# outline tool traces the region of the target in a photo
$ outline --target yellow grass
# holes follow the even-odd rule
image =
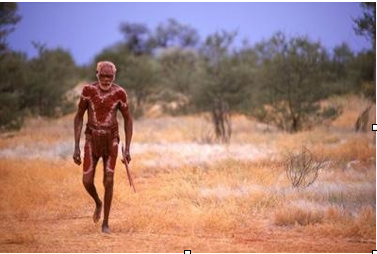
[[[130,234],[148,235],[155,234],[180,236],[184,238],[199,235],[206,237],[230,237],[241,230],[255,230],[261,233],[267,230],[265,224],[273,223],[276,232],[285,231],[285,226],[302,227],[309,226],[306,236],[313,234],[317,237],[325,237],[330,234],[335,237],[372,240],[375,236],[375,207],[361,205],[354,216],[346,210],[341,210],[322,197],[323,193],[308,193],[292,190],[286,180],[281,178],[284,174],[281,168],[276,168],[274,162],[239,163],[235,161],[229,161],[211,166],[204,170],[199,167],[182,168],[169,172],[156,174],[153,178],[141,178],[143,169],[136,166],[132,167],[138,193],[134,194],[129,187],[121,167],[117,167],[111,225],[115,235]],[[52,163],[42,161],[18,160],[1,160],[0,169],[2,175],[0,192],[5,194],[0,202],[1,220],[7,225],[14,225],[12,231],[0,246],[3,250],[31,250],[35,247],[52,243],[55,236],[66,238],[72,242],[75,234],[88,234],[98,241],[101,237],[98,227],[92,227],[91,216],[93,206],[92,202],[82,188],[80,169],[68,162],[63,160]],[[63,233],[53,230],[47,234],[40,228],[34,225],[51,223],[66,227]],[[306,207],[295,207],[288,204],[302,199],[307,200],[315,200],[315,205]],[[102,174],[99,170],[96,182],[100,193],[104,194],[100,179]],[[352,197],[346,195],[342,203],[352,202],[358,205]],[[54,251],[68,250],[63,245],[55,245]],[[29,234],[25,234],[23,225],[30,225]],[[367,201],[373,204],[375,197],[371,196]],[[12,249],[13,242],[22,249]],[[322,206],[328,206],[327,210],[317,210]],[[234,250],[240,250],[241,246],[233,245]],[[368,181],[365,179],[358,179],[360,183]],[[165,251],[170,251],[171,246],[166,246]],[[72,245],[70,250],[79,250]],[[343,211],[347,216],[341,215]]]
[[[359,116],[370,104],[370,102],[361,97],[354,95],[348,95],[344,97],[333,97],[330,102],[343,108],[343,112],[332,124],[333,127],[341,129],[350,130],[354,130],[356,121]],[[375,120],[375,116],[371,121]]]
[[[362,135],[355,135],[352,137],[340,144],[334,147],[327,147],[321,144],[316,146],[313,150],[318,154],[322,154],[323,157],[329,160],[350,162],[351,161],[357,161],[365,163],[369,162],[374,163],[375,162],[376,148],[374,144],[372,144],[371,140],[366,137]]]
[[[242,116],[234,116],[234,137],[231,144],[247,155],[251,156],[240,160],[228,155],[223,158],[215,156],[205,162],[193,160],[198,153],[194,151],[186,164],[168,164],[169,160],[179,161],[179,154],[189,155],[184,145],[200,142],[200,136],[207,121],[204,116],[166,117],[136,120],[131,167],[137,193],[130,188],[122,164],[118,161],[115,176],[114,196],[110,218],[111,235],[103,235],[100,231],[100,225],[93,224],[91,216],[95,206],[81,183],[81,167],[74,165],[69,156],[60,156],[59,145],[72,139],[72,115],[56,120],[32,120],[21,132],[0,140],[0,222],[0,251],[5,252],[181,252],[186,248],[195,252],[368,252],[375,248],[376,230],[376,190],[375,147],[372,134],[355,134],[348,129],[350,125],[337,125],[294,134],[278,132],[264,132],[264,127]],[[304,143],[315,155],[322,156],[330,162],[320,173],[316,182],[307,188],[293,189],[285,174],[283,159],[288,150],[298,151]],[[103,198],[102,173],[102,163],[99,163],[95,181],[99,194]],[[272,151],[271,156],[257,157],[246,145],[251,145],[257,150],[266,147]],[[53,151],[48,158],[33,155],[37,149],[44,149],[45,144],[59,156],[54,157]],[[191,146],[197,149],[215,150],[228,146],[215,143],[204,146]],[[174,144],[178,151],[163,152],[149,149],[153,144],[166,149]],[[6,156],[1,154],[7,149]],[[231,154],[237,154],[236,148]]]

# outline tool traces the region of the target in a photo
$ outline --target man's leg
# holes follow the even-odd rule
[[[94,223],[96,223],[100,220],[102,207],[102,202],[99,197],[94,184],[95,169],[99,159],[98,157],[93,156],[91,146],[91,142],[87,140],[85,147],[84,161],[83,168],[83,183],[85,187],[85,188],[89,194],[93,199],[95,202],[95,210],[93,215],[93,219]]]
[[[111,205],[113,195],[114,175],[114,171],[117,157],[118,153],[118,143],[114,142],[109,156],[103,159],[104,173],[103,183],[104,185],[105,191],[104,204],[105,202],[104,211],[104,218],[102,226],[102,232],[106,233],[110,233],[108,222]]]
[[[113,194],[113,177],[114,173],[112,172],[106,171],[108,172],[105,172],[103,183],[105,188],[105,195],[104,200],[105,204],[104,209],[104,217],[102,227],[102,231],[105,233],[110,233],[109,227],[108,225],[108,221],[111,205]]]

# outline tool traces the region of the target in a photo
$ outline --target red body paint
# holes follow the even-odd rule
[[[79,111],[88,111],[88,120],[86,132],[86,139],[84,151],[84,164],[83,166],[84,174],[91,172],[95,168],[100,157],[103,157],[104,166],[105,172],[114,172],[118,151],[119,136],[118,129],[118,124],[116,115],[118,109],[123,112],[128,111],[127,96],[125,90],[116,84],[112,84],[110,90],[106,91],[101,90],[97,82],[84,86],[80,99],[79,106]],[[106,154],[99,154],[93,151],[98,151],[100,147],[97,146],[107,146],[106,140],[104,137],[105,142],[94,142],[94,130],[100,135],[106,131],[111,133],[108,149]]]

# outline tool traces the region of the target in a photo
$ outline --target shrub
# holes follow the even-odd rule
[[[324,161],[317,159],[309,150],[309,149],[302,145],[302,149],[299,154],[295,154],[291,153],[285,161],[285,168],[286,174],[291,183],[294,188],[301,187],[307,187],[313,183],[314,183],[318,176],[320,169],[324,167]]]

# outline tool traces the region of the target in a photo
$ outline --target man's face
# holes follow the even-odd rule
[[[98,78],[100,83],[101,83],[102,88],[106,89],[105,90],[109,89],[114,79],[114,75],[115,75],[111,66],[103,66],[100,70],[98,74]]]

